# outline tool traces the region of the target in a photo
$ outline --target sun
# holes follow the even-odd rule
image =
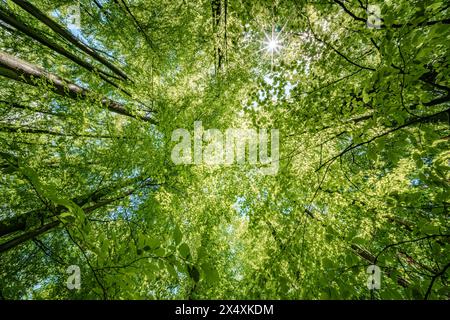
[[[270,36],[266,34],[266,41],[264,41],[265,48],[267,52],[271,54],[278,53],[281,49],[282,47],[281,42],[278,38],[277,36],[276,38],[272,32],[272,35]]]
[[[283,31],[285,26],[280,30],[276,30],[275,26],[272,26],[272,30],[271,33],[264,33],[264,40],[259,42],[263,43],[262,44],[262,48],[257,52],[263,51],[267,51],[265,52],[270,56],[272,68],[274,63],[275,57],[276,54],[280,53],[283,47],[282,34]]]

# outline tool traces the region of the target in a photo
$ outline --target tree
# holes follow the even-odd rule
[[[199,1],[80,1],[80,30],[69,25],[67,8],[74,2],[13,0],[0,3],[0,297],[7,299],[443,299],[449,299],[449,157],[450,85],[449,81],[450,33],[449,6],[443,1],[391,1],[370,6],[366,1],[245,1],[223,0]],[[258,163],[235,163],[231,165],[177,164],[172,161],[172,133],[177,129],[193,130],[196,120],[220,133],[230,128],[278,129],[280,133],[280,157],[277,175],[261,175]],[[367,290],[367,266],[376,265],[381,269],[381,288],[374,291]],[[73,291],[66,286],[68,266],[80,266],[81,288]]]

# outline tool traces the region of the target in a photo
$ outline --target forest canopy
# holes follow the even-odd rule
[[[449,147],[450,87],[450,6],[447,1],[431,0],[290,0],[79,0],[0,0],[0,299],[449,299],[450,251],[449,209],[450,201]],[[231,132],[244,149],[237,161],[210,163],[196,146]],[[252,160],[252,147],[239,132],[259,134],[259,155]],[[189,161],[174,161],[174,149],[185,136]],[[264,172],[263,147],[275,170]],[[378,279],[372,278],[370,270],[376,270]]]

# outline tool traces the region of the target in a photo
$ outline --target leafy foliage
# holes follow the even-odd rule
[[[81,29],[69,28],[64,9],[74,1],[52,0],[29,1],[9,0],[0,3],[0,299],[439,299],[449,299],[450,252],[449,205],[450,28],[449,4],[438,0],[388,1],[377,3],[381,16],[379,28],[369,28],[367,22],[368,1],[265,1],[231,0],[189,1],[108,0],[80,1]],[[201,165],[175,165],[171,160],[171,132],[178,128],[193,129],[194,121],[202,121],[205,128],[276,128],[280,130],[280,166],[277,176],[253,174],[250,165],[213,166]],[[377,264],[382,272],[380,291],[367,290],[367,266]],[[71,265],[81,266],[81,290],[68,290],[66,268]],[[267,33],[279,36],[280,51],[269,53],[263,42]]]

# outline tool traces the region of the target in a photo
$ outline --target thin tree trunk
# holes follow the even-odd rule
[[[43,234],[56,227],[60,224],[60,220],[56,220],[40,227],[40,228],[31,231],[21,235],[11,240],[4,243],[0,244],[0,253],[4,252],[21,244],[38,236]]]
[[[81,207],[91,202],[91,206],[83,209],[86,214],[100,207],[108,204],[132,194],[139,187],[128,190],[116,197],[108,199],[103,198],[117,190],[131,187],[137,183],[145,182],[146,179],[140,178],[134,178],[128,179],[117,184],[112,185],[99,189],[94,192],[80,196],[71,199],[72,202]],[[51,216],[45,216],[46,212],[49,212],[48,208],[42,208],[30,211],[26,213],[14,216],[12,218],[0,220],[0,238],[2,237],[18,231],[25,231],[26,227],[27,219],[34,218],[33,220],[38,220],[56,216],[66,211],[65,206],[57,206]],[[141,186],[154,186],[159,185],[156,183],[152,184],[147,182]],[[9,155],[0,153],[0,157],[8,157]]]
[[[26,35],[42,44],[64,56],[72,61],[90,72],[96,72],[100,78],[109,84],[116,88],[120,90],[129,96],[131,96],[131,94],[109,79],[108,77],[112,77],[118,79],[117,77],[104,71],[99,69],[87,62],[83,60],[56,43],[41,34],[37,30],[26,25],[23,22],[19,21],[17,17],[10,13],[5,11],[0,6],[0,19],[9,25],[12,26]],[[3,24],[0,26],[5,27]]]
[[[365,260],[372,264],[374,264],[376,259],[376,257],[368,251],[360,246],[355,244],[351,244],[351,248],[354,253]],[[401,286],[405,288],[406,288],[410,285],[409,281],[401,277],[397,277],[396,282]],[[392,270],[385,270],[385,274],[389,277],[392,273]]]
[[[83,43],[79,40],[67,30],[61,26],[36,7],[27,1],[23,0],[11,0],[30,14],[46,25],[55,32],[84,52],[92,57],[101,63],[109,69],[121,77],[126,80],[130,80],[128,76],[124,72],[104,58],[91,48]]]
[[[124,0],[121,0],[121,2],[125,9],[128,14],[129,14],[133,21],[136,26],[137,30],[143,35],[148,45],[153,49],[153,46],[151,41],[149,37],[137,19],[133,14],[128,6]],[[120,6],[119,1],[117,0],[113,1]]]
[[[129,139],[128,137],[122,136],[100,135],[85,134],[69,133],[52,131],[44,129],[32,128],[24,127],[20,127],[0,126],[0,132],[11,133],[39,134],[62,137],[79,138],[107,139]]]
[[[61,222],[59,220],[55,220],[44,225],[38,228],[23,234],[12,239],[0,245],[0,253],[7,251],[21,244],[47,232],[59,226]],[[112,198],[99,201],[91,206],[82,210],[86,213],[91,212],[101,207],[103,207],[116,201],[124,198],[134,193],[138,188],[136,188],[127,191],[117,197]],[[58,215],[65,211],[61,210],[58,214]]]
[[[36,85],[38,84],[36,80],[43,80],[52,86],[52,90],[58,94],[64,96],[74,99],[87,99],[94,96],[89,90],[85,89],[58,76],[48,72],[41,68],[30,63],[12,56],[4,52],[0,52],[0,75],[1,75],[14,80],[24,82],[31,85]],[[146,116],[136,115],[125,109],[123,105],[107,98],[105,97],[100,99],[101,104],[111,111],[123,115],[153,123],[156,123],[152,119]]]

